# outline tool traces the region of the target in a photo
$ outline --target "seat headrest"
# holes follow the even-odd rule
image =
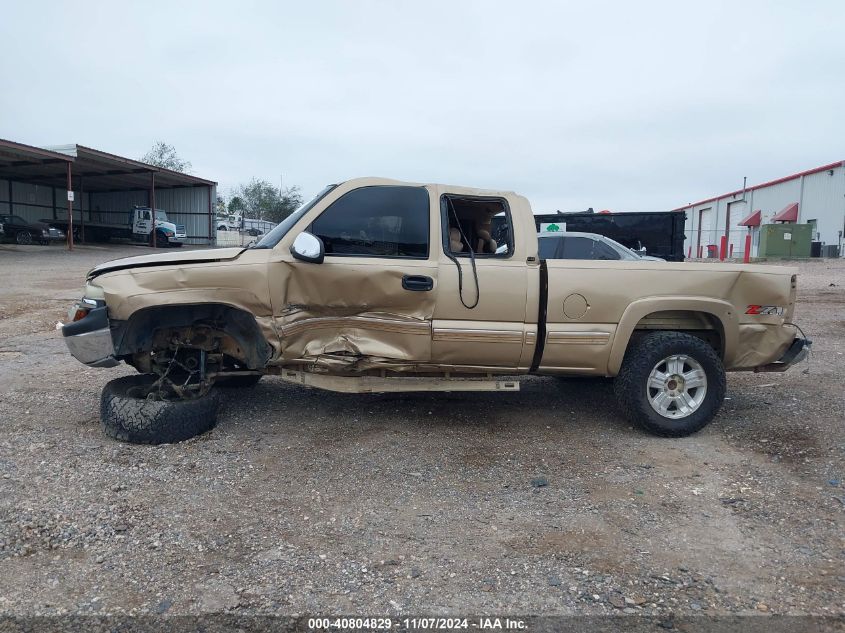
[[[461,252],[465,249],[461,238],[461,234],[459,230],[452,226],[449,230],[449,246],[451,252]]]

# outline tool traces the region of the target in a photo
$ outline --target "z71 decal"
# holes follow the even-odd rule
[[[782,316],[785,311],[784,307],[773,305],[748,305],[745,314],[750,315],[767,315]]]

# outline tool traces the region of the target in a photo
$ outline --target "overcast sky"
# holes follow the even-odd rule
[[[515,190],[529,197],[536,210],[663,210],[740,187],[745,175],[751,184],[845,158],[845,2],[570,2],[361,2],[170,2],[20,2],[4,4],[0,21],[0,137],[34,145],[77,143],[131,157],[141,157],[158,138],[175,145],[180,155],[193,163],[193,174],[218,181],[223,192],[253,176],[300,187],[307,196],[331,182],[367,175]]]

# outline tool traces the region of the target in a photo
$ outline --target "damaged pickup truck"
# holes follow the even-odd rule
[[[467,391],[516,391],[520,374],[615,377],[615,392],[623,413],[649,431],[662,436],[685,436],[702,428],[717,414],[726,393],[725,371],[782,371],[806,357],[811,343],[792,322],[796,293],[796,270],[771,266],[607,260],[540,259],[533,211],[526,199],[511,192],[365,178],[327,187],[249,248],[227,248],[131,257],[102,264],[89,271],[85,293],[60,329],[73,356],[91,367],[111,367],[125,361],[140,373],[109,381],[101,398],[101,416],[107,434],[125,441],[151,443],[180,441],[209,429],[216,423],[217,387],[247,387],[268,373],[292,383],[340,392]]]

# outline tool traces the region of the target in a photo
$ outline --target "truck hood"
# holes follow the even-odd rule
[[[123,258],[110,261],[97,265],[89,271],[87,276],[89,280],[105,273],[133,268],[163,266],[177,266],[183,264],[188,264],[225,261],[235,259],[246,249],[241,247],[232,247],[227,248],[180,251]]]

